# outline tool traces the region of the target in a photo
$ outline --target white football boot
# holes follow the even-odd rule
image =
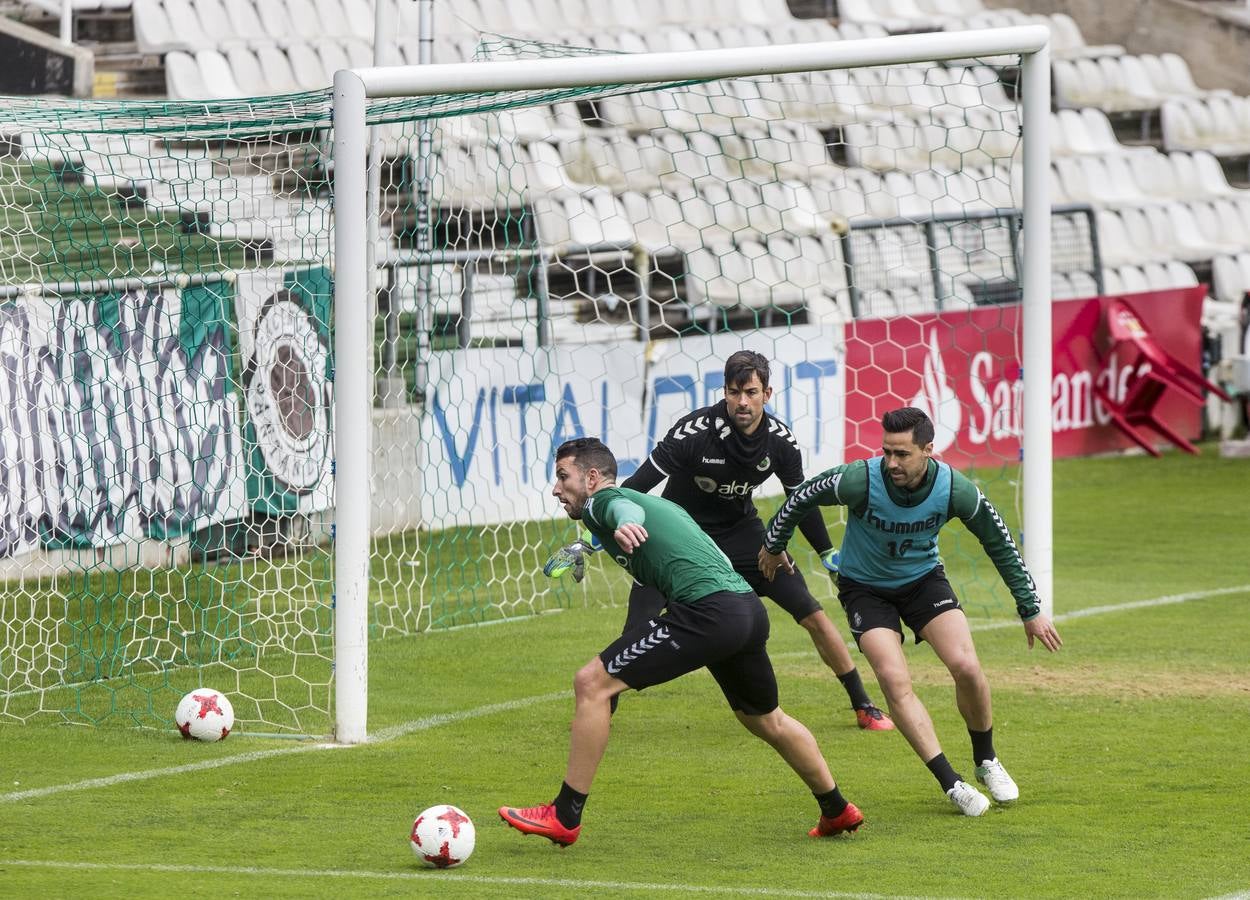
[[[953,787],[946,793],[951,802],[966,816],[980,816],[988,810],[991,801],[974,787],[963,781],[957,781]]]
[[[986,786],[993,799],[999,803],[1009,803],[1019,799],[1019,788],[996,757],[976,766],[975,773],[977,781]]]

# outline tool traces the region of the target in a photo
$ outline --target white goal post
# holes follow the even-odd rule
[[[1046,613],[1053,609],[1052,503],[1049,140],[1050,84],[1049,30],[1042,25],[958,32],[903,35],[886,38],[712,50],[346,70],[336,72],[333,89],[334,171],[335,500],[335,737],[341,743],[359,743],[366,739],[370,541],[371,399],[373,395],[370,345],[372,330],[368,254],[367,159],[370,137],[365,115],[369,99],[613,85],[649,85],[1018,54],[1022,57],[1023,221],[1022,237],[1023,523],[1025,554]]]

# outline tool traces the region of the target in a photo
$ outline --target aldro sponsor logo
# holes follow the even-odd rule
[[[748,482],[739,482],[735,481],[724,484],[720,484],[713,479],[703,476],[695,476],[693,480],[696,487],[707,493],[716,494],[723,497],[748,497],[752,495],[755,486]]]

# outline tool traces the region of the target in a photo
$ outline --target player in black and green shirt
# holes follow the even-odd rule
[[[768,524],[758,562],[766,578],[794,566],[784,550],[798,523],[819,505],[844,505],[850,513],[840,553],[839,596],[854,636],[877,676],[895,723],[962,813],[979,816],[990,806],[985,796],[961,778],[941,751],[929,713],[914,693],[902,645],[903,623],[932,647],[954,678],[957,704],[970,733],[977,776],[999,803],[1018,799],[1018,788],[999,761],[993,747],[991,692],[975,651],[968,622],[946,578],[938,553],[938,533],[948,520],[959,517],[980,542],[1014,596],[1031,648],[1037,639],[1052,653],[1063,644],[1052,622],[1040,610],[1033,581],[1000,514],[974,484],[946,464],[932,459],[934,424],[923,411],[908,406],[883,416],[883,456],[834,467],[808,480],[791,493]]]
[[[822,812],[811,836],[827,836],[855,830],[864,820],[858,809],[843,798],[809,729],[778,707],[777,685],[766,647],[770,623],[761,601],[720,550],[684,510],[669,501],[616,486],[617,462],[609,449],[595,438],[578,438],[557,449],[554,494],[572,520],[582,520],[610,556],[639,582],[656,587],[668,600],[666,612],[633,627],[581,668],[574,680],[575,705],[567,771],[559,793],[551,804],[522,808],[502,806],[498,812],[505,822],[526,834],[538,834],[566,847],[578,839],[583,807],[609,738],[611,699],[626,690],[657,685],[706,666],[741,723],[775,749],[813,791]]]
[[[765,531],[753,499],[753,492],[775,475],[788,495],[804,481],[801,453],[791,429],[765,409],[772,395],[769,360],[757,351],[742,350],[729,355],[724,367],[724,399],[712,406],[699,409],[679,419],[636,471],[621,486],[647,492],[666,479],[662,496],[680,505],[712,538],[758,595],[772,599],[808,632],[820,656],[844,688],[861,730],[892,731],[893,724],[870,699],[843,639],[799,571],[784,572],[767,581],[759,571],[757,556]],[[832,565],[833,546],[820,511],[814,508],[797,526],[828,568]],[[636,583],[630,593],[626,625],[658,614],[665,600],[656,590]]]

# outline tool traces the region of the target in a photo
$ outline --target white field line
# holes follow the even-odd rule
[[[35,799],[62,793],[101,787],[217,768],[231,765],[320,750],[346,748],[344,744],[313,743],[256,751],[176,766],[113,775],[15,792],[0,794],[0,804]],[[511,711],[542,703],[572,697],[571,691],[562,691],[493,704],[453,713],[437,714],[380,730],[370,737],[369,744],[383,743],[408,734],[498,713]]]
[[[754,897],[803,898],[834,898],[838,900],[884,900],[886,895],[864,893],[808,891],[761,887],[650,883],[527,877],[489,876],[471,874],[461,871],[414,871],[380,872],[353,870],[303,869],[163,864],[136,864],[41,860],[0,860],[0,870],[7,866],[93,872],[122,871],[147,871],[165,874],[217,874],[233,876],[246,875],[283,878],[317,878],[370,879],[413,882],[438,881],[445,885],[466,883],[483,885],[561,887],[583,890],[630,891],[651,893],[708,894]]]
[[[315,743],[252,752],[166,768],[126,773],[16,792],[0,794],[0,804],[38,798],[63,793],[215,768],[327,748],[338,748],[342,745]],[[471,719],[571,697],[571,691],[562,691],[484,706],[459,712],[435,715],[379,730],[370,737],[369,744],[383,743],[411,733]],[[1233,587],[1171,595],[1144,600],[1088,608],[1057,616],[1056,621],[1127,610],[1175,604],[1210,597],[1250,592],[1250,584]],[[1005,621],[974,625],[973,630],[978,631],[1020,626],[1015,622]],[[793,651],[776,655],[775,659],[808,655],[811,651]]]
[[[1184,603],[1189,601],[1233,594],[1250,594],[1250,584],[1238,586],[1183,593],[1136,601],[1090,607],[1056,615],[1054,621],[1059,622],[1096,615]],[[1011,627],[1021,627],[1019,620],[972,624],[972,631],[994,630]]]

